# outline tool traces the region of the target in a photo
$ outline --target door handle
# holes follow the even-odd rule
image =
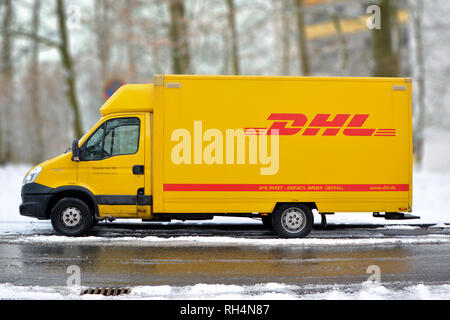
[[[133,173],[133,174],[138,175],[143,175],[144,173],[144,165],[134,165],[132,169]]]

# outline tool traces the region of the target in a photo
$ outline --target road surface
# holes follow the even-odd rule
[[[450,239],[450,228],[438,229],[425,225],[414,227],[385,228],[376,225],[360,226],[329,226],[327,231],[316,225],[308,239],[318,240],[320,245],[282,245],[270,246],[246,245],[245,240],[279,241],[274,233],[257,224],[232,224],[204,225],[192,224],[107,224],[101,223],[93,229],[90,235],[96,237],[93,242],[85,242],[72,238],[50,236],[55,241],[29,241],[33,236],[14,235],[0,236],[0,282],[23,286],[64,286],[69,276],[66,269],[72,265],[79,266],[81,273],[82,286],[153,286],[157,285],[186,286],[200,283],[250,285],[273,282],[297,285],[357,284],[366,281],[370,275],[366,272],[370,265],[379,266],[381,282],[401,285],[422,283],[436,285],[450,283],[450,241],[441,243],[364,245],[365,240],[390,238],[401,239],[432,236]],[[177,237],[187,237],[207,239],[243,239],[244,243],[240,245],[225,242],[197,244],[182,241],[176,242]],[[343,239],[355,239],[355,245],[329,246],[320,244],[321,239],[328,242]],[[151,236],[170,240],[165,242],[142,245],[140,239]],[[120,238],[127,239],[123,244]]]

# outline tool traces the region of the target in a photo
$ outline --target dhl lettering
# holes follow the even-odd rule
[[[267,134],[270,135],[275,131],[272,131],[278,129],[278,135],[293,135],[299,132],[304,125],[305,125],[307,121],[307,117],[303,114],[280,114],[276,113],[269,116],[268,120],[284,120],[293,121],[292,126],[293,128],[285,128],[288,123],[287,121],[278,122],[274,122],[270,128],[268,129]]]
[[[219,191],[240,192],[244,191],[249,192],[330,192],[409,192],[409,184],[164,184],[164,191]]]
[[[326,136],[336,136],[340,133],[345,136],[356,137],[367,137],[371,136],[380,137],[396,137],[396,129],[386,129],[362,128],[370,116],[369,114],[338,114],[334,115],[330,114],[316,114],[308,124],[308,117],[304,114],[282,113],[273,113],[266,119],[274,121],[268,129],[262,128],[244,128],[245,135],[291,135],[300,134],[303,136],[315,136],[319,135]]]
[[[335,116],[333,120],[329,121],[330,114],[317,114],[313,120],[311,122],[309,126],[312,127],[342,127],[347,121],[350,116],[349,114],[339,114]]]

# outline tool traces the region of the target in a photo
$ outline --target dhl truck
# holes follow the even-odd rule
[[[71,151],[40,164],[28,172],[23,181],[21,215],[50,220],[56,232],[68,236],[83,235],[98,221],[128,218],[156,221],[211,219],[216,216],[256,217],[282,237],[306,237],[314,224],[313,213],[323,215],[338,212],[370,212],[387,218],[406,217],[412,210],[412,137],[411,78],[361,78],[157,75],[153,84],[123,85],[100,109],[101,117],[97,124],[79,140],[73,142]]]

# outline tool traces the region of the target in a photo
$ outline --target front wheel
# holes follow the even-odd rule
[[[310,208],[304,205],[300,204],[283,204],[278,207],[274,212],[272,216],[272,225],[275,232],[282,237],[289,238],[301,238],[305,237],[309,234],[312,229],[314,222],[313,214]]]
[[[87,232],[92,225],[93,215],[86,203],[79,199],[75,198],[63,198],[56,203],[51,212],[51,220],[53,228],[58,233],[67,236],[78,236]]]

